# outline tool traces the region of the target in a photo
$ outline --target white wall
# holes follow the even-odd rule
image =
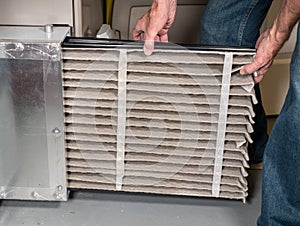
[[[37,26],[48,24],[66,24],[73,27],[75,32],[73,33],[77,36],[95,36],[98,30],[101,26],[103,22],[103,8],[102,6],[103,0],[1,0],[0,7],[0,25],[39,25]]]
[[[1,0],[0,7],[0,24],[15,25],[43,25],[51,23],[52,24],[64,24],[73,25],[73,9],[72,0]]]

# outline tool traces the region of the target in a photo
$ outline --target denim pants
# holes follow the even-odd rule
[[[200,43],[204,45],[240,46],[245,47],[250,47],[254,48],[259,35],[259,31],[272,2],[272,0],[209,0],[206,8],[200,22]],[[248,150],[250,161],[250,163],[262,162],[263,155],[268,138],[267,131],[267,123],[264,109],[261,101],[262,100],[258,83],[255,87],[256,95],[259,103],[253,106],[255,115],[254,133],[251,135],[254,142],[248,146]]]
[[[290,69],[290,84],[288,93],[284,105],[278,118],[275,124],[266,147],[263,163],[263,179],[262,202],[262,208],[261,215],[257,222],[259,226],[300,226],[300,30],[298,25],[297,42],[292,58]]]
[[[272,132],[266,146],[263,161],[262,207],[260,216],[257,223],[258,226],[300,226],[300,119],[300,31],[298,27],[298,32],[297,43],[293,55],[290,70],[290,87],[282,110],[275,124]],[[259,29],[272,0],[209,0],[206,10],[201,21],[201,43],[209,45],[250,46],[254,46],[259,33]],[[249,152],[254,151],[254,157],[259,157],[264,148],[263,145],[266,138],[266,128],[264,112],[261,103],[253,109],[255,109],[256,115],[253,139],[255,140],[253,147]],[[258,88],[256,89],[259,99],[260,97]]]

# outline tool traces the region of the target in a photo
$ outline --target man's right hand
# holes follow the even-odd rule
[[[153,0],[151,8],[143,17],[139,19],[137,23],[132,32],[133,40],[145,40],[144,49],[144,53],[147,55],[151,55],[154,49],[154,41],[159,41],[168,42],[168,31],[175,19],[177,0]]]

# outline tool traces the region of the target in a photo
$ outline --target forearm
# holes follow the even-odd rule
[[[289,37],[293,28],[299,19],[300,17],[300,1],[298,0],[283,0],[281,6],[281,7],[272,27],[270,30],[270,32],[274,39],[273,41],[277,43],[278,43],[281,47],[284,43]]]

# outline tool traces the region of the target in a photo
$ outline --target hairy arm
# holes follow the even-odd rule
[[[260,82],[269,69],[273,62],[274,57],[276,56],[283,45],[288,39],[295,25],[300,17],[300,0],[283,0],[281,6],[281,7],[272,27],[262,33],[257,42],[256,45],[257,52],[255,57],[251,63],[243,67],[240,72],[242,74],[251,74],[258,71],[258,76],[253,78],[256,83]]]
[[[144,47],[144,51],[146,55],[150,55],[154,48],[154,41],[161,41],[168,42],[168,31],[175,19],[177,0],[153,0],[152,5],[149,11],[141,18],[138,21],[132,32],[133,40],[144,40],[145,42]]]

